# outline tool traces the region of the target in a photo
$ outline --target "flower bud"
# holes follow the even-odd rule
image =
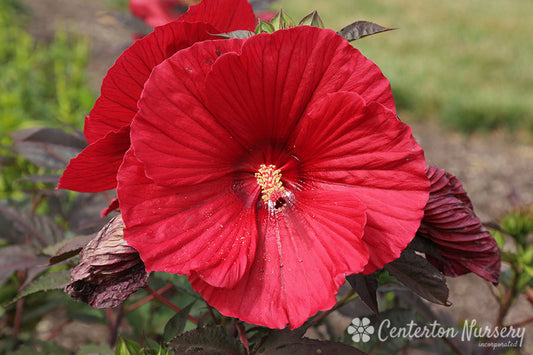
[[[127,244],[123,237],[124,223],[120,214],[103,227],[99,234],[85,246],[80,254],[80,263],[72,270],[70,283],[66,286],[65,290],[74,300],[85,302],[96,308],[108,308],[115,307],[123,303],[130,294],[148,285],[148,274],[138,252]]]

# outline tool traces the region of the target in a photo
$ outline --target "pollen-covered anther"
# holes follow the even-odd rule
[[[261,164],[258,171],[255,175],[258,184],[261,188],[262,198],[265,204],[274,206],[277,208],[281,207],[278,201],[286,196],[286,191],[281,180],[281,169],[276,169],[275,165],[269,165]]]

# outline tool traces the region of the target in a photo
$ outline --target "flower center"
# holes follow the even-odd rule
[[[258,185],[262,188],[261,192],[264,203],[277,209],[282,208],[285,204],[284,196],[288,195],[281,181],[281,169],[276,169],[275,165],[269,165],[261,164],[259,170],[255,175]]]

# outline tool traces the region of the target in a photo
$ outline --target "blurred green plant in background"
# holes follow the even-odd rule
[[[0,182],[0,198],[15,197],[17,189],[24,188],[25,182],[17,182],[21,177],[39,173],[39,168],[14,155],[12,151],[12,140],[9,134],[15,130],[39,125],[48,127],[67,128],[82,128],[85,116],[94,103],[95,95],[88,87],[86,77],[86,70],[89,58],[89,44],[86,38],[59,30],[51,43],[39,43],[23,28],[28,19],[20,0],[3,0],[0,5],[0,166],[2,172]]]
[[[337,30],[357,19],[366,19],[387,27],[395,27],[399,30],[368,40],[359,41],[354,45],[379,66],[390,81],[401,117],[408,117],[409,121],[431,119],[444,125],[464,132],[487,131],[501,128],[516,132],[521,130],[533,132],[533,68],[533,48],[530,44],[533,37],[533,27],[529,17],[524,15],[533,13],[533,2],[526,0],[516,0],[511,3],[494,1],[473,0],[469,1],[404,0],[384,1],[364,0],[358,1],[336,0],[280,0],[276,3],[297,18],[303,16],[305,9],[317,9],[327,27]]]

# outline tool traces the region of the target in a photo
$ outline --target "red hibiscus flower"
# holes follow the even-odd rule
[[[155,67],[175,53],[197,42],[215,38],[212,34],[229,32],[236,30],[253,30],[255,19],[251,5],[246,0],[204,0],[200,4],[191,7],[187,13],[179,19],[166,25],[156,28],[152,33],[137,41],[119,57],[104,79],[101,90],[101,95],[96,102],[94,107],[85,121],[84,135],[90,145],[71,161],[60,180],[58,187],[83,192],[96,192],[116,188],[116,175],[125,153],[130,146],[129,131],[130,124],[137,111],[137,104],[146,81]]]
[[[335,295],[346,274],[370,273],[397,258],[414,236],[422,219],[429,191],[423,152],[412,137],[410,128],[397,119],[389,83],[378,68],[333,31],[304,26],[241,39],[203,41],[178,52],[155,68],[146,82],[131,129],[131,145],[120,168],[117,192],[125,225],[124,236],[129,245],[137,249],[149,272],[156,270],[187,275],[194,289],[223,314],[272,328],[297,327],[318,311],[331,308],[335,303]]]

